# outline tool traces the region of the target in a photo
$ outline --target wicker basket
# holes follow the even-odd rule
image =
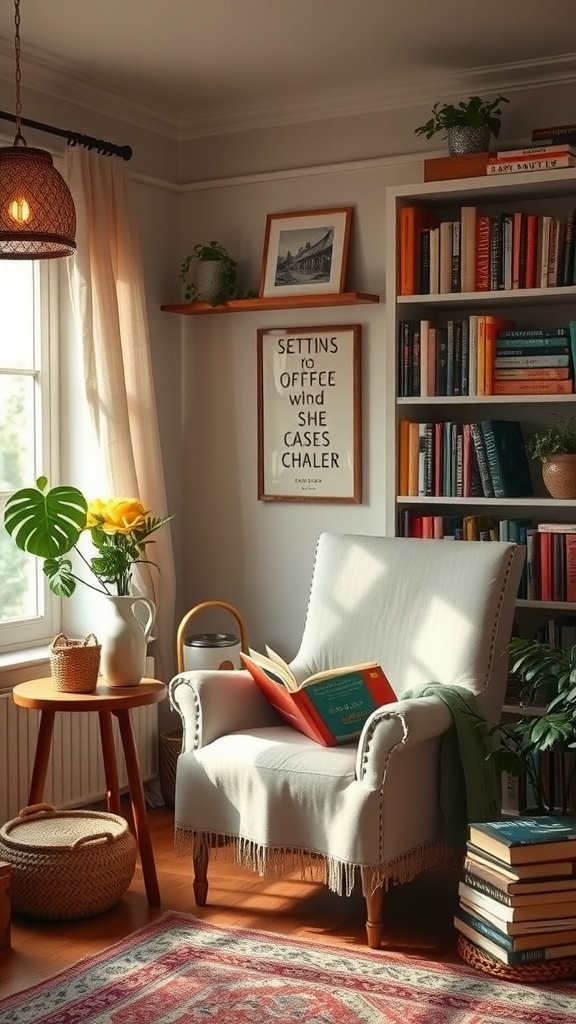
[[[181,727],[163,732],[160,736],[159,761],[160,787],[162,796],[166,805],[174,808],[175,800],[175,786],[177,761],[182,748],[183,733]]]
[[[55,688],[60,691],[72,693],[89,693],[95,690],[97,683],[100,660],[101,647],[93,633],[88,634],[83,640],[67,638],[63,633],[59,633],[52,642],[50,650],[51,674]]]
[[[528,962],[515,965],[509,965],[505,964],[478,947],[459,932],[457,939],[457,949],[461,957],[467,964],[475,969],[507,980],[524,983],[546,983],[574,977],[576,973],[576,957],[563,957],[541,962]]]
[[[0,858],[11,865],[11,899],[14,910],[36,918],[67,919],[88,917],[103,912],[116,904],[129,886],[134,873],[136,860],[136,842],[124,818],[106,812],[66,811],[42,804],[25,808],[18,817],[0,827]]]

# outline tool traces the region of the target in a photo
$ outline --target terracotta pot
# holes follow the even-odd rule
[[[576,499],[576,454],[556,454],[543,461],[542,468],[542,477],[546,488],[551,496],[558,499]]]

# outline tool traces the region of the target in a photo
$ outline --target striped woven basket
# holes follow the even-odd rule
[[[95,690],[97,683],[100,662],[101,646],[92,632],[83,639],[70,639],[61,632],[54,637],[50,649],[51,674],[55,688],[61,692],[78,693],[89,693]]]
[[[136,860],[136,841],[124,819],[108,812],[59,810],[47,804],[31,805],[0,828],[0,859],[11,865],[11,901],[14,910],[32,917],[50,919],[68,919],[88,917],[103,912],[116,904],[129,886],[134,873]]]

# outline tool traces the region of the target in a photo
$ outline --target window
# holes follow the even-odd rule
[[[57,383],[55,360],[51,359],[51,340],[56,338],[57,273],[49,262],[0,260],[0,518],[0,649],[15,649],[49,640],[56,630],[59,605],[49,591],[42,572],[42,561],[19,550],[3,527],[4,508],[9,495],[19,487],[31,485],[43,474],[51,480],[55,468],[52,456],[55,450],[55,417],[50,411],[57,406],[51,399]]]

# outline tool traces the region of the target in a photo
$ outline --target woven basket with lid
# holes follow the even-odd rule
[[[129,886],[135,870],[136,842],[124,818],[107,812],[58,810],[44,803],[26,808],[17,817],[0,827],[0,858],[11,865],[11,898],[13,909],[33,917],[52,919],[67,919],[87,917],[100,913],[115,905]]]

